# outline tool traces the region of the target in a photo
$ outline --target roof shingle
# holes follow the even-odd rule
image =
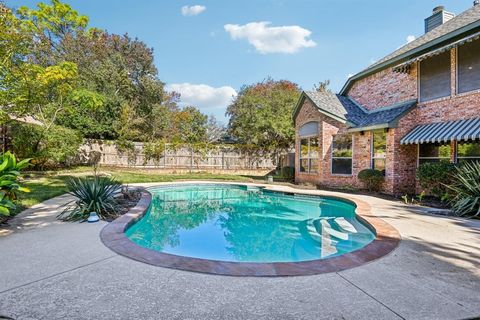
[[[461,28],[470,24],[480,19],[480,5],[476,5],[441,25],[428,32],[414,40],[401,47],[390,54],[379,60],[368,67],[367,69],[370,69],[382,63],[392,59],[430,42],[441,37]]]
[[[318,109],[328,115],[344,120],[349,123],[350,129],[357,130],[378,125],[385,125],[385,127],[390,127],[393,123],[396,120],[402,116],[417,104],[415,100],[406,101],[402,103],[370,111],[369,111],[348,97],[328,92],[306,91],[305,94],[315,105]]]
[[[476,5],[457,16],[401,47],[390,54],[384,57],[353,76],[349,78],[341,90],[339,94],[345,94],[352,83],[373,73],[384,69],[389,66],[411,59],[435,49],[439,46],[447,44],[458,39],[458,37],[467,35],[480,29],[480,5]]]

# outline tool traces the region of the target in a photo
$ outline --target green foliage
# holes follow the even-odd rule
[[[295,167],[285,166],[281,168],[281,170],[280,174],[283,179],[292,181],[293,179],[294,181],[295,173]]]
[[[421,203],[423,202],[423,198],[424,199],[426,194],[425,191],[423,191],[418,195],[417,196],[418,202]]]
[[[455,169],[455,165],[451,163],[447,162],[428,162],[420,165],[417,169],[416,176],[422,188],[423,188],[434,196],[441,198],[447,193],[448,189],[446,186],[451,180],[451,176]]]
[[[452,205],[452,209],[455,214],[461,216],[480,216],[480,163],[478,162],[469,163],[467,162],[455,168],[455,170],[451,176],[452,180],[446,187],[454,194],[449,201]]]
[[[88,17],[86,16],[80,15],[67,4],[63,3],[58,0],[51,0],[51,5],[40,3],[37,5],[38,9],[30,9],[27,7],[23,6],[18,9],[19,16],[27,22],[26,26],[43,40],[44,37],[52,41],[68,34],[73,34],[85,28],[88,23]]]
[[[288,149],[294,142],[294,136],[295,132],[292,119],[292,113],[299,97],[300,91],[298,85],[285,80],[275,81],[270,78],[262,82],[243,87],[233,102],[227,109],[227,115],[231,116],[229,124],[230,133],[235,137],[238,138],[240,143],[248,145],[256,145],[262,148],[275,151]]]
[[[158,165],[163,157],[165,153],[165,141],[161,140],[157,140],[159,141],[152,142],[148,142],[144,143],[143,148],[144,156],[144,160],[145,164],[147,161],[152,160]]]
[[[68,206],[58,217],[63,220],[72,221],[85,220],[88,216],[90,212],[96,212],[99,217],[105,220],[115,216],[115,214],[118,209],[118,203],[114,196],[121,190],[121,184],[111,177],[103,177],[96,174],[92,177],[71,178],[67,183],[68,193],[76,198],[74,204]]]
[[[189,106],[184,108],[180,111],[175,113],[172,118],[172,141],[184,142],[192,144],[206,141],[207,137],[207,133],[206,129],[208,117],[200,112],[197,108]]]
[[[381,190],[383,184],[385,179],[381,171],[372,169],[364,169],[359,172],[358,177],[358,178],[364,185],[369,191],[377,191]]]
[[[79,148],[82,142],[82,138],[76,131],[56,125],[51,126],[48,131],[42,126],[13,122],[11,128],[13,151],[22,158],[33,158],[32,162],[38,169],[44,169],[59,166],[65,166],[69,164],[69,160],[76,156]]]
[[[13,154],[9,152],[6,152],[0,155],[0,215],[8,216],[15,207],[14,201],[17,199],[17,192],[29,192],[28,189],[21,186],[18,181],[20,175],[20,171],[30,165],[30,159],[26,159],[19,162]]]

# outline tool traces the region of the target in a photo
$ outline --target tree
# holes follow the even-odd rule
[[[132,141],[162,141],[194,144],[207,141],[207,117],[194,107],[178,108],[179,94],[165,92],[165,85],[159,78],[154,62],[153,49],[138,39],[123,35],[112,34],[96,28],[88,28],[88,17],[80,14],[67,4],[57,0],[51,0],[49,4],[40,3],[33,9],[22,7],[15,12],[2,5],[0,0],[0,100],[1,110],[0,119],[6,118],[7,114],[18,116],[32,116],[45,124],[35,130],[35,134],[25,137],[33,146],[21,150],[37,155],[55,154],[55,144],[51,144],[50,131],[71,136],[71,141],[78,141],[78,138],[108,139],[120,141],[123,146],[132,147]],[[28,134],[29,130],[18,130],[18,134]],[[18,136],[16,141],[27,141]],[[54,156],[65,162],[65,157]],[[61,154],[71,154],[69,149]]]
[[[321,81],[316,85],[314,85],[314,89],[318,92],[331,92],[330,88],[329,90],[330,80],[326,79],[328,80]]]
[[[207,142],[209,143],[213,143],[217,142],[223,138],[226,134],[226,130],[225,126],[218,122],[216,118],[212,115],[208,118],[208,120],[206,126],[206,134]]]
[[[228,106],[226,114],[230,116],[229,127],[230,133],[242,143],[249,145],[255,145],[267,151],[276,151],[285,150],[289,148],[293,145],[295,132],[292,117],[292,113],[300,94],[300,89],[297,84],[291,82],[286,80],[275,81],[272,79],[267,79],[261,82],[243,87],[233,102]]]
[[[182,142],[192,144],[203,142],[206,142],[206,126],[208,117],[200,112],[196,107],[188,106],[173,114],[172,121],[171,132],[172,136],[171,141],[176,142]]]

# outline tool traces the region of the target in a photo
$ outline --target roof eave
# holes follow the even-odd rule
[[[480,26],[480,19],[468,25],[453,31],[447,34],[409,51],[394,58],[386,61],[372,68],[368,68],[349,78],[342,88],[339,94],[341,95],[345,95],[352,83],[365,77],[376,72],[384,69],[401,61],[405,59],[411,58],[412,56],[450,39],[472,30]]]
[[[305,93],[305,91],[302,91],[302,92],[293,111],[292,116],[293,122],[295,122],[296,117],[300,108],[303,103],[304,99],[308,96]]]
[[[342,123],[347,123],[347,119],[346,118],[342,118],[326,110],[319,107],[307,94],[303,91],[295,108],[293,114],[293,119],[294,123],[297,116],[301,106],[302,105],[305,98],[306,98],[316,107],[318,111],[329,117]]]
[[[383,124],[379,124],[367,126],[357,127],[350,128],[346,131],[354,133],[355,132],[368,131],[381,129],[390,128],[390,123],[381,123]]]

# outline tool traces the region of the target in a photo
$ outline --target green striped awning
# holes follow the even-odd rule
[[[424,143],[447,142],[453,140],[461,141],[468,140],[480,139],[480,118],[471,118],[473,119],[468,119],[444,122],[426,124],[417,126],[404,137],[401,140],[401,144],[420,144]]]

